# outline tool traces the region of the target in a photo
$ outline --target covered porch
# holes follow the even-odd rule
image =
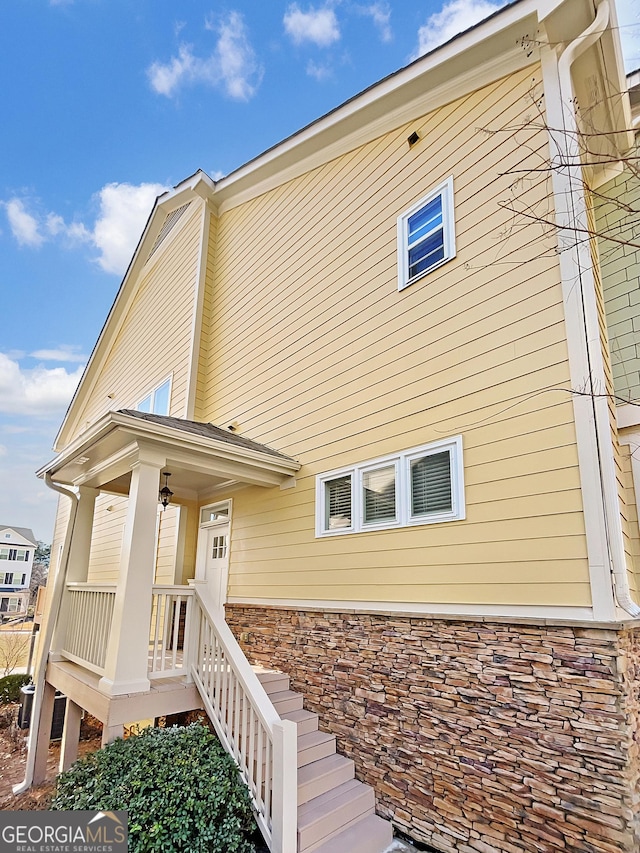
[[[122,735],[125,724],[204,707],[222,740],[238,762],[257,801],[257,814],[264,814],[264,831],[271,834],[276,793],[263,775],[262,763],[253,761],[254,741],[273,751],[283,736],[282,723],[223,619],[226,573],[216,570],[228,557],[230,491],[249,486],[268,488],[291,485],[300,463],[263,445],[208,424],[128,410],[109,413],[39,472],[51,487],[70,498],[69,520],[46,608],[37,669],[26,786],[40,781],[44,776],[55,690],[63,691],[68,700],[60,763],[64,770],[76,759],[81,715],[84,709],[103,722],[103,743]],[[175,571],[184,583],[157,583],[156,574],[160,492],[170,474],[171,506],[179,506],[190,518],[191,553],[198,552],[191,571]],[[95,530],[96,503],[102,494],[126,499],[117,567],[108,583],[91,576],[90,559]]]
[[[55,578],[59,601],[50,602],[48,620],[55,622],[50,626],[49,663],[68,660],[99,676],[99,691],[111,697],[149,691],[154,680],[185,676],[189,652],[188,639],[194,585],[206,585],[216,608],[224,603],[226,576],[220,587],[220,574],[208,574],[204,550],[207,544],[201,534],[201,509],[242,486],[279,487],[292,478],[300,466],[296,461],[265,446],[212,425],[124,409],[105,416],[38,473],[53,487],[71,489],[75,494],[75,503]],[[155,576],[158,535],[159,490],[167,481],[171,492],[170,501],[191,515],[190,537],[200,535],[199,552],[186,584],[157,584]],[[104,494],[127,498],[118,565],[110,583],[92,581],[89,571],[97,496]],[[228,560],[228,524],[224,544],[214,543]]]

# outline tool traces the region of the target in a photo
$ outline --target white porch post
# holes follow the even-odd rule
[[[95,503],[99,490],[80,485],[76,517],[70,547],[66,583],[74,582],[79,583],[87,582],[91,541],[92,537]],[[57,660],[58,653],[64,646],[67,628],[69,604],[67,596],[63,593],[63,597],[52,640],[50,659]]]
[[[142,692],[149,689],[148,668],[149,642],[156,545],[156,527],[160,473],[165,461],[144,455],[133,466],[128,508],[123,539],[119,572],[110,637],[106,657],[104,677],[99,682],[100,690],[109,695]]]

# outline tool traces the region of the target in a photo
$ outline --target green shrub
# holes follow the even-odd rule
[[[177,850],[192,853],[250,853],[255,849],[250,839],[255,827],[247,790],[239,777],[236,766],[215,737],[199,722],[183,728],[148,728],[124,741],[120,739],[79,761],[58,777],[56,789],[50,808],[54,810],[127,810],[129,814],[129,850],[135,853],[172,853]]]
[[[31,681],[31,676],[24,674],[11,674],[0,678],[0,705],[16,702],[20,701],[20,691],[21,687],[27,684]]]

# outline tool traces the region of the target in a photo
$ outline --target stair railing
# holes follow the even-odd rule
[[[221,743],[234,759],[248,788],[260,830],[271,853],[295,853],[297,846],[297,727],[294,722],[281,719],[225,621],[222,613],[217,611],[214,604],[196,583],[191,616],[192,639],[189,645],[192,676]]]

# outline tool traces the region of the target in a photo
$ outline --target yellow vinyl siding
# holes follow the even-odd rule
[[[156,560],[155,583],[160,584],[175,584],[177,538],[178,534],[179,510],[176,506],[170,506],[159,512],[157,554]]]
[[[116,583],[118,578],[122,541],[129,499],[107,494],[97,496],[96,500],[89,565],[88,581],[96,583]]]
[[[195,288],[197,278],[202,216],[202,206],[193,204],[162,244],[162,249],[155,254],[142,272],[136,294],[86,404],[80,420],[79,432],[110,410],[135,407],[144,396],[171,375],[170,415],[185,417]],[[171,252],[166,250],[172,242]]]
[[[540,72],[535,66],[438,110],[220,216],[215,241],[215,262],[208,267],[208,349],[203,355],[202,419],[223,425],[238,420],[241,433],[297,458],[302,464],[295,489],[266,491],[253,488],[235,492],[229,595],[239,599],[558,605],[589,606],[590,593],[559,271],[555,254],[541,249],[538,226],[517,224],[501,203],[511,195],[509,170],[538,165],[547,145],[545,133],[509,134],[490,135],[481,129],[522,126],[530,106],[531,82]],[[315,475],[458,434],[463,435],[467,517],[464,521],[315,539]],[[457,257],[398,294],[395,219],[450,174],[454,179]],[[549,186],[544,178],[520,191],[525,204],[547,203]],[[416,129],[421,141],[410,150],[405,140]]]

